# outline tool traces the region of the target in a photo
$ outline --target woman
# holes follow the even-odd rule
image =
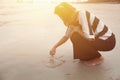
[[[71,41],[73,45],[74,59],[79,59],[84,63],[92,65],[96,65],[102,63],[103,59],[102,55],[98,52],[101,51],[108,51],[113,49],[115,45],[115,37],[111,30],[100,20],[95,16],[87,11],[77,11],[74,7],[69,4],[65,2],[63,2],[56,6],[55,10],[55,14],[57,14],[62,20],[67,27],[68,27],[66,33],[53,47],[50,51],[50,55],[53,56],[54,56],[56,52],[56,48],[63,44],[64,43],[70,38]]]

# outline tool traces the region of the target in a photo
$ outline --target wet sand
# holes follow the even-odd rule
[[[119,29],[120,23],[120,4],[75,4],[73,5],[77,7],[77,9],[84,9],[89,10],[101,19],[105,23],[109,26],[109,27],[116,35],[117,42],[116,46],[113,51],[105,52],[101,52],[106,60],[101,65],[89,67],[78,62],[73,60],[72,45],[70,41],[70,39],[68,42],[57,49],[56,57],[58,57],[64,55],[65,61],[65,63],[55,68],[49,68],[45,66],[47,61],[49,60],[49,51],[54,44],[55,43],[65,34],[66,27],[64,26],[62,22],[57,16],[53,14],[54,5],[50,5],[46,8],[42,7],[37,8],[30,5],[30,4],[26,6],[23,6],[23,4],[9,4],[9,2],[6,6],[6,4],[1,4],[0,7],[0,80],[120,80],[120,62],[119,64],[120,57],[119,53],[120,47],[120,39],[119,35],[120,33]]]

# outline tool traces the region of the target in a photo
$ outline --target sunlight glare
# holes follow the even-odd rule
[[[81,0],[81,2],[87,2],[89,0]]]

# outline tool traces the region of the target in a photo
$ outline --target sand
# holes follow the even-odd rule
[[[34,7],[30,4],[25,5],[27,6],[23,6],[26,4],[10,3],[0,3],[0,80],[120,80],[120,62],[119,64],[120,58],[119,52],[120,48],[120,39],[119,35],[120,33],[119,29],[120,23],[120,4],[75,4],[73,5],[79,9],[85,9],[90,11],[96,15],[108,25],[111,30],[115,33],[117,42],[116,46],[113,51],[106,52],[102,52],[100,53],[104,56],[105,60],[101,65],[93,66],[87,66],[82,64],[78,62],[78,60],[75,61],[73,58],[72,47],[70,40],[68,42],[57,49],[56,57],[58,57],[64,55],[65,62],[61,65],[57,67],[53,68],[46,67],[46,63],[49,59],[49,51],[54,44],[55,43],[65,34],[66,27],[65,27],[60,19],[55,15],[53,13],[54,6],[55,4],[47,6],[46,8],[41,6],[36,6]]]

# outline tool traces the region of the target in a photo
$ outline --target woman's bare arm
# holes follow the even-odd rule
[[[68,28],[65,35],[56,43],[50,51],[50,55],[53,55],[51,56],[55,55],[56,51],[56,48],[63,44],[64,43],[68,40],[72,32],[72,29],[70,28]]]
[[[66,36],[63,36],[53,47],[50,51],[50,55],[53,56],[54,56],[56,52],[56,48],[63,44],[64,43],[70,38]]]
[[[70,38],[66,36],[63,36],[54,46],[54,48],[56,48],[63,44],[64,43]]]

